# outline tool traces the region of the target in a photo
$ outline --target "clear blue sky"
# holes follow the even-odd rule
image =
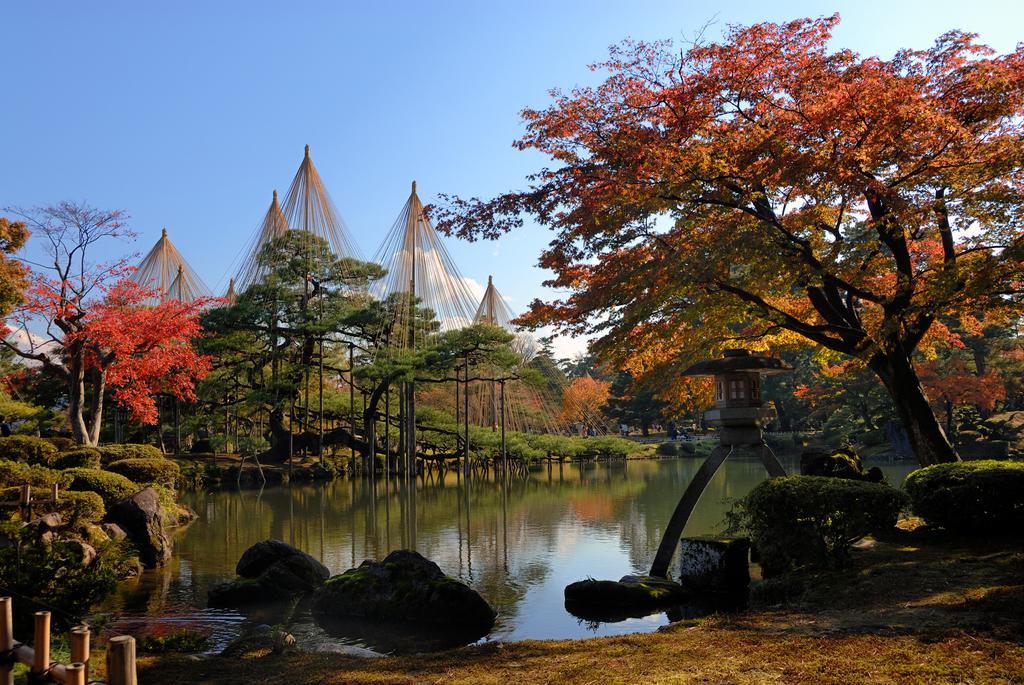
[[[524,176],[543,162],[537,155],[514,151],[510,144],[523,130],[517,113],[525,106],[544,106],[549,87],[569,88],[595,78],[585,66],[604,57],[608,46],[623,39],[684,38],[712,20],[712,35],[728,24],[842,13],[835,45],[889,57],[898,47],[926,48],[939,34],[954,28],[975,32],[1002,53],[1023,37],[1024,5],[1013,2],[753,2],[610,1],[410,2],[5,2],[0,8],[3,37],[3,104],[0,108],[0,206],[49,204],[63,199],[84,200],[97,207],[127,209],[139,238],[133,246],[112,244],[104,259],[122,252],[146,252],[166,225],[173,240],[212,288],[225,289],[230,265],[262,218],[274,188],[285,191],[308,143],[323,178],[363,254],[371,257],[405,200],[413,178],[427,203],[440,192],[483,196],[524,185]],[[448,243],[462,274],[484,284],[489,273],[517,311],[546,291],[539,285],[546,275],[533,264],[549,236],[533,226],[496,243]],[[565,354],[581,346],[566,340],[557,347]]]

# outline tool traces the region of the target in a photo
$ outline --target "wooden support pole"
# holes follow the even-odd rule
[[[349,378],[350,420],[350,427],[352,440],[351,445],[351,460],[354,471],[356,455],[355,443],[356,427],[354,393],[355,389],[354,380],[354,344],[349,342]]]
[[[107,675],[107,684],[112,685],[137,685],[135,650],[135,639],[129,636],[119,636],[109,639],[106,653]]]
[[[73,663],[79,663],[83,665],[82,674],[82,684],[88,679],[88,664],[90,657],[90,630],[88,626],[84,625],[80,625],[71,629],[70,634],[70,658]]]
[[[34,654],[30,672],[40,679],[49,670],[50,662],[50,612],[41,611],[34,614],[34,642],[33,646]]]
[[[464,403],[464,414],[463,414],[465,430],[464,453],[464,476],[468,479],[470,472],[470,445],[469,422],[469,392],[470,388],[469,377],[469,363],[467,358],[465,369],[465,384],[463,389]]]
[[[19,505],[20,511],[23,521],[28,521],[31,516],[31,509],[30,505],[31,501],[31,485],[27,484],[22,485],[19,500]]]
[[[507,473],[507,454],[506,431],[506,422],[505,381],[503,378],[500,382],[500,426],[501,446],[502,464],[503,474]]]
[[[51,485],[51,503],[57,503],[59,499],[59,486],[56,482]]]
[[[15,642],[13,636],[13,626],[12,601],[10,597],[2,597],[0,600],[0,650],[6,653],[13,649]],[[13,661],[5,661],[0,666],[0,685],[13,685],[14,681],[13,674]]]

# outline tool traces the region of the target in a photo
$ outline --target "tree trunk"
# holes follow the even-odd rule
[[[85,393],[84,370],[80,360],[72,356],[69,365],[68,389],[69,399],[68,415],[73,437],[76,443],[83,445],[89,445],[89,433],[84,418]]]
[[[94,376],[92,388],[89,437],[88,445],[93,446],[98,446],[100,434],[104,404],[105,380],[105,372],[97,369],[94,372]]]
[[[879,352],[868,363],[891,394],[899,418],[907,433],[911,446],[921,465],[926,466],[938,463],[959,461],[959,456],[951,444],[927,399],[917,374],[908,356],[899,352],[887,354]]]

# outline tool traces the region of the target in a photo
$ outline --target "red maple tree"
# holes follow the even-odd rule
[[[200,334],[199,314],[212,300],[202,299],[190,302],[167,300],[149,308],[141,303],[155,294],[128,279],[132,270],[123,259],[107,264],[92,264],[86,257],[89,248],[101,239],[131,236],[125,226],[123,213],[97,210],[82,204],[64,203],[20,214],[33,229],[33,234],[46,239],[51,264],[35,263],[30,273],[31,284],[22,303],[8,316],[3,343],[19,357],[38,364],[43,372],[54,375],[67,385],[68,416],[72,434],[79,444],[97,445],[102,422],[105,393],[110,389],[113,400],[128,409],[133,419],[146,424],[157,423],[156,393],[168,393],[185,400],[194,399],[194,384],[208,373],[210,359],[197,353],[191,342]]]

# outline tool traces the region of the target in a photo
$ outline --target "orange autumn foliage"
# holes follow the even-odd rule
[[[531,175],[529,188],[487,200],[450,197],[434,211],[441,229],[470,239],[495,237],[522,224],[528,214],[555,233],[539,264],[555,273],[547,285],[569,294],[553,301],[536,301],[521,322],[570,334],[596,334],[595,353],[637,376],[670,377],[697,359],[716,355],[723,347],[779,347],[810,343],[861,361],[884,383],[919,458],[925,464],[957,458],[921,389],[913,356],[922,344],[944,335],[937,320],[973,311],[1024,313],[1024,46],[999,56],[967,34],[950,31],[925,50],[904,49],[888,60],[828,46],[839,16],[730,28],[719,42],[700,43],[680,52],[667,43],[626,42],[612,49],[610,59],[594,67],[607,75],[599,85],[556,93],[548,109],[523,111],[528,131],[515,145],[547,154],[553,164]]]

